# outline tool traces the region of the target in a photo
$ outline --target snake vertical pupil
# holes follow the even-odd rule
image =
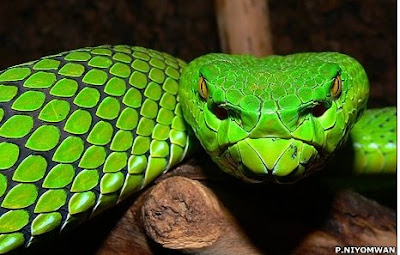
[[[337,75],[334,80],[332,86],[331,91],[333,98],[338,98],[340,95],[342,91],[342,81],[340,75]]]
[[[316,117],[320,117],[321,116],[326,112],[327,108],[322,104],[318,104],[312,108],[311,111],[312,115]]]
[[[207,100],[208,96],[208,90],[207,86],[206,81],[203,76],[200,76],[198,83],[198,89],[199,93],[202,98],[202,99]]]
[[[219,106],[214,106],[212,110],[212,113],[213,111],[214,115],[216,115],[218,119],[223,120],[227,118],[228,116],[228,111],[226,109]]]

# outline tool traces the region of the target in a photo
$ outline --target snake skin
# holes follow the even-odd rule
[[[187,151],[188,139],[177,95],[179,78],[184,62],[167,54],[139,47],[117,46],[102,46],[94,48],[87,48],[63,53],[9,68],[0,73],[0,254],[24,244],[28,246],[42,235],[51,231],[59,231],[100,212],[140,189],[167,169],[181,161]]]

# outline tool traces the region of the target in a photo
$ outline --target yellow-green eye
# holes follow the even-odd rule
[[[200,95],[203,99],[207,100],[208,96],[208,90],[206,81],[203,76],[200,76],[198,83],[198,90]]]
[[[342,91],[342,81],[340,75],[337,75],[334,80],[332,84],[331,91],[331,95],[332,93],[333,98],[338,98],[340,95]]]

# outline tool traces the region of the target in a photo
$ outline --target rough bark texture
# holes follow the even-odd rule
[[[273,53],[268,4],[268,0],[216,0],[216,15],[218,23],[219,35],[223,52],[228,52],[232,54],[249,54],[257,56],[263,56],[270,55]]]
[[[352,246],[385,246],[392,247],[396,246],[396,215],[394,211],[380,205],[374,201],[366,198],[357,193],[349,191],[343,191],[336,194],[331,206],[331,212],[326,220],[325,228],[321,230],[316,230],[307,235],[301,244],[294,250],[293,254],[332,254],[335,247]]]
[[[145,228],[151,238],[165,247],[174,249],[193,248],[201,248],[209,246],[215,242],[221,234],[221,228],[223,216],[219,207],[218,201],[214,196],[211,190],[206,188],[198,182],[192,180],[187,178],[177,176],[166,179],[155,186],[147,196],[142,211]]]
[[[394,211],[356,193],[348,190],[334,192],[326,185],[319,182],[318,178],[312,178],[304,183],[287,187],[260,185],[255,186],[237,183],[228,177],[226,181],[220,180],[223,175],[215,174],[216,169],[192,159],[188,164],[184,165],[173,171],[162,181],[153,187],[149,195],[144,201],[143,218],[145,227],[151,238],[165,247],[182,250],[183,253],[198,254],[332,254],[336,246],[396,246],[396,215]],[[179,176],[181,173],[187,176],[209,176],[200,182]],[[233,187],[227,188],[230,183]]]

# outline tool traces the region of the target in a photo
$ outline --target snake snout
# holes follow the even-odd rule
[[[293,138],[289,139],[264,137],[265,138],[246,138],[229,147],[223,155],[236,163],[235,169],[225,169],[229,172],[232,172],[238,176],[243,178],[251,182],[261,182],[267,180],[271,180],[280,183],[289,183],[294,182],[306,175],[309,167],[318,156],[318,152],[313,146]]]

